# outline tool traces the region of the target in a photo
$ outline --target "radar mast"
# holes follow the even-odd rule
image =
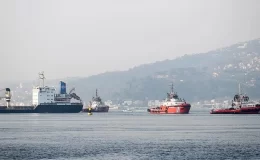
[[[44,87],[44,82],[45,76],[44,75],[44,71],[43,71],[39,73],[39,79],[42,80],[42,87]],[[41,85],[41,80],[40,82],[40,87]]]

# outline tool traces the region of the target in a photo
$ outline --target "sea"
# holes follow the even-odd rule
[[[190,114],[182,115],[152,115],[145,111],[135,112],[110,111],[107,113],[94,113],[91,116],[86,113],[60,114],[0,114],[0,159],[3,160],[74,160],[161,160],[184,159],[200,159],[207,160],[211,159],[215,160],[230,159],[253,160],[260,159],[260,115],[213,115],[209,114],[209,110],[198,110],[191,108]]]

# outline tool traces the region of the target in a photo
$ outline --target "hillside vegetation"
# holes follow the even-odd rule
[[[239,43],[228,47],[219,49],[205,53],[187,55],[171,60],[166,60],[134,67],[126,71],[104,73],[84,78],[65,79],[69,87],[75,87],[78,95],[80,95],[83,100],[87,102],[95,95],[95,89],[98,88],[100,96],[104,99],[118,100],[148,100],[161,99],[165,98],[167,90],[169,92],[169,86],[173,81],[175,90],[179,93],[179,96],[189,101],[208,100],[207,99],[228,97],[232,98],[234,94],[238,92],[238,82],[242,83],[242,88],[251,98],[260,99],[260,93],[259,95],[260,85],[260,39]],[[56,84],[59,82],[55,81],[47,81],[51,84]],[[31,88],[31,85],[26,87]]]

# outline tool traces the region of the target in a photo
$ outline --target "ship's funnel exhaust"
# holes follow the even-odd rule
[[[5,97],[5,99],[7,103],[7,107],[11,106],[10,105],[11,97],[11,92],[10,88],[6,88]]]
[[[62,81],[60,81],[60,94],[66,94],[66,83]]]
[[[11,93],[9,92],[11,92],[10,88],[6,88],[5,98],[7,102],[10,102],[11,98]]]

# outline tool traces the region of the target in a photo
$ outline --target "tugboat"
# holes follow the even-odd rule
[[[249,97],[245,94],[241,94],[240,91],[240,83],[239,86],[239,94],[237,94],[235,95],[233,101],[232,99],[232,104],[231,106],[227,108],[223,108],[213,109],[210,111],[210,114],[258,114],[260,110],[260,104],[258,103],[259,104],[252,102],[249,101]]]
[[[96,97],[94,97],[93,96],[92,101],[89,102],[89,106],[87,108],[83,108],[82,112],[83,111],[84,112],[88,112],[90,107],[91,109],[91,111],[94,112],[108,112],[109,108],[109,106],[104,104],[104,103],[100,97],[98,96],[98,92],[96,88]]]
[[[163,102],[161,106],[153,108],[148,109],[146,110],[152,114],[188,114],[190,110],[191,106],[189,103],[188,103],[183,99],[179,98],[178,93],[173,91],[173,83],[171,86],[171,92],[169,93],[167,93],[167,97],[164,102]]]

